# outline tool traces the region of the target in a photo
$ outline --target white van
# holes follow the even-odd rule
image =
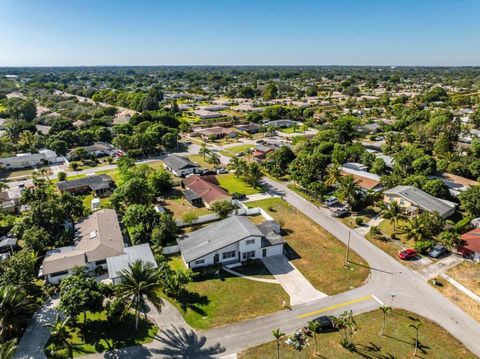
[[[333,196],[326,198],[324,202],[328,207],[329,205],[329,207],[334,205],[338,203],[338,199],[334,196]]]

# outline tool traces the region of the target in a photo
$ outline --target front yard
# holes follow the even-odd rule
[[[138,329],[135,333],[135,318],[131,313],[120,323],[113,325],[108,322],[106,318],[106,310],[99,313],[87,312],[87,322],[85,325],[83,319],[83,313],[77,317],[78,325],[74,326],[69,325],[67,329],[71,336],[69,343],[73,350],[74,356],[78,356],[103,352],[118,348],[120,348],[152,342],[159,328],[147,321],[141,316]],[[66,349],[58,349],[49,341],[45,348],[45,352],[48,358],[68,358]]]
[[[340,336],[339,332],[322,333],[317,335],[318,347],[318,355],[314,356],[314,341],[310,338],[310,345],[306,350],[299,352],[285,344],[286,337],[281,338],[280,358],[285,359],[332,358],[403,358],[412,357],[416,332],[408,325],[415,322],[411,318],[418,318],[423,324],[419,332],[419,348],[416,356],[423,358],[453,359],[458,358],[476,358],[473,354],[445,330],[436,324],[415,314],[395,308],[393,312],[388,313],[385,335],[381,336],[379,334],[382,323],[382,314],[379,310],[355,316],[359,329],[353,338],[356,345],[356,352],[350,352],[343,348],[339,343]],[[249,350],[239,353],[238,359],[276,359],[276,346],[274,341],[248,349]]]
[[[187,284],[188,294],[178,300],[168,298],[180,311],[188,324],[195,328],[204,329],[222,326],[230,323],[249,319],[275,312],[282,309],[283,300],[288,301],[288,296],[279,284],[263,283],[241,278],[221,270],[217,276],[215,267],[209,267],[199,272],[194,282]],[[266,278],[273,278],[261,262],[256,261],[244,267],[234,269],[244,274]],[[173,269],[186,269],[180,256],[170,257],[169,263]]]
[[[339,293],[361,285],[367,279],[369,271],[363,259],[354,253],[350,251],[350,259],[353,264],[347,267],[343,266],[346,248],[342,243],[317,224],[308,218],[286,202],[278,198],[274,198],[247,203],[249,207],[260,207],[264,209],[277,221],[281,224],[284,237],[288,243],[287,250],[288,256],[292,262],[312,284],[318,290],[329,295]]]
[[[236,155],[241,152],[246,152],[252,149],[254,146],[250,144],[242,144],[240,145],[226,148],[220,152],[223,155],[228,157],[232,157]]]
[[[189,155],[188,157],[192,162],[196,163],[201,167],[205,169],[213,169],[214,166],[211,164],[207,162],[208,158],[208,153],[205,157],[205,159],[204,160],[204,156],[199,154],[195,154],[193,155]]]
[[[232,172],[227,174],[217,175],[217,179],[220,184],[220,186],[226,190],[231,194],[236,192],[237,193],[243,193],[241,194],[249,195],[264,192],[264,189],[261,187],[254,188],[254,187],[248,184],[241,179],[236,177]]]

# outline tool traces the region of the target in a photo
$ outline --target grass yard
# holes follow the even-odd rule
[[[223,155],[228,157],[232,157],[241,152],[246,152],[253,148],[254,146],[250,144],[242,144],[240,145],[227,148],[226,148],[220,152]]]
[[[13,179],[17,177],[31,177],[31,176],[35,170],[39,171],[43,169],[45,169],[51,173],[51,171],[50,166],[41,166],[43,167],[34,168],[30,168],[11,170],[6,170],[4,169],[0,170],[0,178],[7,179]]]
[[[283,128],[279,129],[279,131],[287,134],[299,133],[303,133],[303,126],[301,125],[294,127]]]
[[[182,195],[179,189],[172,189],[166,197],[162,204],[176,219],[182,219],[183,216],[188,213],[193,213],[199,216],[212,213],[205,207],[200,207],[200,208],[192,206]]]
[[[84,208],[88,211],[91,211],[91,202],[94,197],[92,194],[90,194],[83,197],[83,204]],[[100,207],[103,208],[112,208],[112,206],[109,197],[100,197]]]
[[[250,207],[260,207],[264,209],[277,221],[281,224],[284,235],[288,245],[287,250],[293,263],[312,284],[317,289],[329,295],[339,293],[361,285],[367,279],[369,271],[363,259],[353,252],[350,252],[350,261],[360,265],[352,264],[348,267],[343,266],[346,247],[324,229],[283,200],[278,198],[264,200],[246,203]]]
[[[480,296],[480,263],[477,263],[469,261],[465,261],[451,269],[447,271],[447,274],[455,280],[465,286],[469,289],[476,294]]]
[[[208,154],[205,156],[205,160],[204,161],[203,155],[197,154],[193,155],[189,155],[188,157],[192,162],[197,163],[203,168],[209,169],[213,169],[214,167],[213,165],[207,162],[208,158]]]
[[[217,179],[221,186],[231,194],[236,192],[248,195],[264,192],[264,188],[255,188],[251,186],[245,182],[241,179],[236,177],[232,172],[227,174],[217,175]]]
[[[195,281],[186,285],[189,294],[179,300],[169,299],[180,311],[188,324],[195,328],[204,329],[222,326],[230,323],[253,318],[281,310],[283,301],[288,301],[288,296],[280,285],[253,281],[235,276],[224,271],[220,271],[220,278],[214,274],[218,270],[214,267],[209,267],[197,275]],[[265,278],[272,278],[261,262],[254,262],[251,266],[234,269],[240,272]],[[184,269],[185,267],[180,256],[170,257],[170,265],[176,269]]]
[[[358,315],[356,319],[359,329],[353,338],[356,345],[356,352],[349,352],[338,344],[341,335],[337,332],[323,333],[317,335],[318,347],[318,356],[314,356],[314,346],[313,337],[310,341],[310,346],[302,353],[285,344],[286,337],[281,339],[280,357],[283,359],[332,358],[405,358],[412,357],[414,346],[415,335],[414,330],[408,325],[414,322],[411,318],[418,318],[423,324],[419,332],[419,348],[416,355],[421,358],[441,359],[470,358],[476,357],[458,341],[442,328],[434,323],[407,311],[397,309],[388,314],[386,326],[385,335],[379,336],[382,319],[381,311],[376,311]],[[238,359],[276,359],[276,346],[274,341],[251,348],[239,354]]]
[[[152,342],[159,328],[147,321],[141,315],[138,331],[134,331],[135,319],[133,315],[127,316],[121,323],[112,325],[106,321],[106,311],[98,313],[93,313],[87,312],[87,322],[84,326],[83,318],[83,314],[79,315],[78,319],[78,326],[67,328],[72,336],[70,343],[73,347],[74,352],[74,356],[98,353],[114,349]],[[56,351],[54,345],[48,342],[45,349],[45,352],[48,358],[67,358],[65,350]]]

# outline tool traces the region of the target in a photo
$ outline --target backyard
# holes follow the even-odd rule
[[[451,359],[458,358],[476,358],[463,345],[446,331],[434,323],[409,312],[398,309],[387,314],[385,335],[379,335],[382,322],[382,314],[379,310],[359,315],[355,317],[359,328],[354,337],[356,352],[350,352],[343,348],[339,343],[340,336],[339,332],[322,333],[317,335],[318,347],[318,355],[314,356],[314,341],[310,338],[310,346],[300,353],[284,343],[287,337],[281,338],[280,358],[285,359],[304,359],[317,357],[322,358],[403,358],[412,357],[414,348],[415,330],[408,325],[414,323],[414,319],[420,319],[422,325],[419,332],[419,345],[417,356],[423,358]],[[276,359],[276,346],[274,341],[248,349],[238,355],[238,359]]]
[[[69,325],[67,329],[71,336],[69,342],[73,350],[74,356],[97,353],[119,348],[152,342],[159,328],[145,320],[142,315],[139,321],[139,326],[137,332],[135,332],[135,317],[131,314],[127,315],[120,323],[113,325],[106,320],[106,310],[99,313],[87,312],[87,322],[85,325],[83,319],[83,314],[79,315],[77,319],[78,326],[73,327]],[[45,348],[45,352],[48,358],[64,358],[68,357],[65,349],[61,350],[56,350],[55,346],[49,341]]]
[[[361,285],[368,276],[369,270],[362,258],[350,251],[350,259],[352,263],[348,267],[344,267],[345,246],[321,227],[312,221],[286,202],[278,198],[274,198],[247,203],[249,207],[260,207],[264,209],[277,221],[281,224],[284,237],[288,244],[286,248],[287,255],[293,263],[312,284],[318,290],[329,295],[339,293]]]
[[[199,272],[193,282],[187,285],[188,294],[177,300],[168,298],[180,311],[188,324],[195,328],[206,329],[220,326],[239,321],[253,318],[281,310],[283,301],[288,301],[288,296],[279,284],[263,283],[242,278],[220,270],[216,276],[217,267],[209,267]],[[273,278],[261,262],[256,261],[246,266],[234,269],[244,274],[265,278]],[[173,269],[186,269],[180,256],[170,257],[169,263]]]
[[[183,196],[180,190],[174,187],[164,198],[162,205],[177,219],[182,219],[184,215],[188,213],[192,213],[198,216],[213,213],[205,207],[196,207],[191,205]]]

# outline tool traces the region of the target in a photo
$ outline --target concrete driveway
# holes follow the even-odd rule
[[[267,268],[277,280],[290,297],[290,304],[292,306],[306,303],[326,297],[327,295],[315,289],[307,279],[295,267],[283,254],[274,256],[262,258],[262,261]]]

